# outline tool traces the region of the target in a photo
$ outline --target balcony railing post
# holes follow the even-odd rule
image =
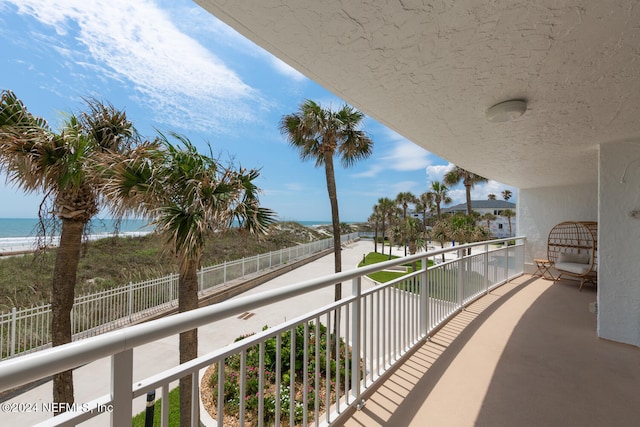
[[[361,401],[360,390],[360,384],[361,380],[360,375],[360,362],[361,352],[360,348],[361,334],[361,284],[362,278],[359,276],[352,280],[352,294],[355,298],[353,304],[353,308],[351,312],[351,326],[352,330],[351,334],[352,340],[351,379],[351,388],[355,403],[356,408],[359,409],[363,407],[365,402]]]
[[[429,316],[428,309],[429,311],[428,297],[429,299],[428,290],[429,289],[428,282],[428,258],[424,257],[422,260],[422,271],[420,277],[420,333],[421,337],[427,337],[429,330],[429,326],[428,322]]]
[[[464,285],[464,271],[465,255],[466,249],[458,249],[457,252],[458,261],[457,270],[457,294],[458,308],[463,308],[464,304],[464,297],[463,293]]]
[[[488,294],[489,290],[489,276],[488,278],[489,270],[489,245],[485,243],[484,248],[484,258],[483,256],[484,262],[484,284],[485,294]]]
[[[113,406],[111,416],[111,426],[122,426],[131,424],[132,412],[132,394],[133,372],[133,350],[129,349],[112,355],[111,378],[111,389]]]
[[[169,276],[169,302],[172,307],[173,305],[173,273],[170,273]]]
[[[134,304],[133,297],[133,284],[130,280],[128,288],[128,297],[129,301],[128,314],[129,321],[133,320],[132,319],[133,311],[133,302]]]
[[[509,258],[509,241],[505,242],[505,251],[504,270],[504,281],[505,283],[509,276],[509,270],[508,266]]]
[[[10,334],[11,338],[10,347],[10,355],[13,356],[16,354],[16,338],[17,316],[17,311],[16,307],[12,307],[11,326],[11,330]]]

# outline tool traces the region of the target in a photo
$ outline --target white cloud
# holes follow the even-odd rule
[[[216,41],[236,50],[240,50],[243,54],[258,58],[263,58],[275,71],[284,76],[298,82],[308,79],[304,75],[237,32],[237,31],[204,10],[199,6],[195,5],[188,8],[181,8],[181,12],[177,22],[185,31],[191,32],[195,31],[202,34],[208,34],[214,37]]]
[[[307,79],[307,77],[301,73],[278,58],[269,54],[265,52],[269,56],[270,62],[274,69],[282,75],[289,78],[299,82]]]
[[[378,162],[370,166],[366,171],[353,175],[354,177],[365,178],[376,177],[379,173],[390,170],[403,172],[419,170],[423,169],[429,165],[431,154],[427,151],[391,130],[385,128],[383,131],[383,139],[391,142],[391,148],[381,155]]]
[[[434,181],[438,181],[443,182],[444,176],[454,165],[451,163],[449,163],[444,165],[440,164],[441,165],[430,165],[425,168],[428,183]]]
[[[224,131],[233,123],[253,120],[252,104],[260,103],[259,95],[243,81],[217,57],[192,38],[179,30],[173,23],[170,15],[157,7],[155,3],[147,0],[130,1],[126,0],[64,0],[53,2],[43,2],[39,0],[13,0],[20,13],[32,15],[43,23],[53,27],[59,35],[72,34],[78,43],[86,48],[87,52],[79,52],[76,46],[70,47],[58,40],[55,47],[82,66],[90,58],[92,62],[102,68],[104,73],[128,81],[135,89],[134,97],[142,103],[150,106],[156,115],[155,120],[167,125],[206,131]]]
[[[497,182],[498,181],[489,180],[488,182],[476,185],[472,190],[472,199],[477,200],[483,200],[487,199],[488,194],[495,194],[498,201],[499,200],[503,200],[502,193],[505,190],[509,190],[512,192],[512,196],[509,202],[515,202],[517,192],[516,188]]]
[[[405,139],[396,142],[392,150],[382,157],[383,160],[388,163],[389,168],[398,171],[410,171],[424,169],[430,162],[429,158],[430,154],[429,152]]]

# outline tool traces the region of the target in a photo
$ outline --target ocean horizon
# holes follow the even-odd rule
[[[37,237],[39,220],[36,218],[0,218],[0,239],[15,238],[33,238]],[[148,225],[148,221],[140,219],[128,219],[121,221],[119,231],[122,234],[128,234],[147,233],[153,231]],[[115,231],[116,220],[108,218],[98,218],[91,221],[89,235],[112,235]],[[331,220],[303,220],[305,221],[284,219],[279,222],[296,222],[304,226],[313,227],[332,224]]]

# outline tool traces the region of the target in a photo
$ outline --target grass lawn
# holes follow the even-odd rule
[[[412,263],[402,264],[403,267],[408,267],[405,272],[399,271],[382,271],[374,273],[368,275],[368,277],[380,283],[384,283],[403,276],[411,272],[413,272]],[[397,256],[391,256],[391,258],[387,255],[375,252],[370,252],[365,256],[364,260],[359,263],[358,267],[375,264],[393,259],[400,258]],[[416,269],[419,270],[422,268],[422,262],[421,260],[416,263]],[[428,259],[428,266],[433,266],[433,261]]]
[[[169,426],[178,426],[180,423],[180,415],[179,404],[180,406],[179,386],[169,392]],[[153,427],[159,427],[161,424],[161,407],[162,399],[156,399],[154,410],[154,420]],[[132,418],[132,427],[145,427],[145,421],[146,411],[144,411]]]

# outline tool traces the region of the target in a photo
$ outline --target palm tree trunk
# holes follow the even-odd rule
[[[471,185],[469,185],[465,184],[466,197],[467,209],[467,214],[470,216],[472,214],[471,195]]]
[[[384,254],[385,239],[386,225],[384,221],[382,223],[382,228],[381,230],[382,234],[381,239],[382,237],[381,244],[381,253]]]
[[[199,264],[199,260],[189,259],[183,259],[180,264],[181,268],[179,279],[179,312],[185,312],[198,308],[198,286],[197,269]],[[180,379],[179,383],[180,391],[180,425],[186,426],[191,425],[192,383],[192,377],[190,375]],[[197,328],[180,334],[179,339],[180,362],[181,364],[196,358],[198,350],[198,341]]]
[[[334,249],[334,268],[336,273],[341,272],[341,242],[338,204],[332,153],[328,150],[324,153],[326,181],[331,206]],[[341,299],[342,284],[338,282],[335,286],[335,302]]]
[[[72,334],[71,311],[73,307],[77,268],[79,262],[82,238],[85,222],[68,219],[63,219],[60,240],[55,263],[52,286],[51,310],[52,314],[51,328],[52,346],[58,346],[71,342]],[[74,391],[72,370],[53,375],[53,400],[57,403],[74,403]],[[61,408],[60,412],[64,412],[64,404],[55,408]]]
[[[374,228],[374,252],[377,252],[377,247],[378,229],[377,224]]]

